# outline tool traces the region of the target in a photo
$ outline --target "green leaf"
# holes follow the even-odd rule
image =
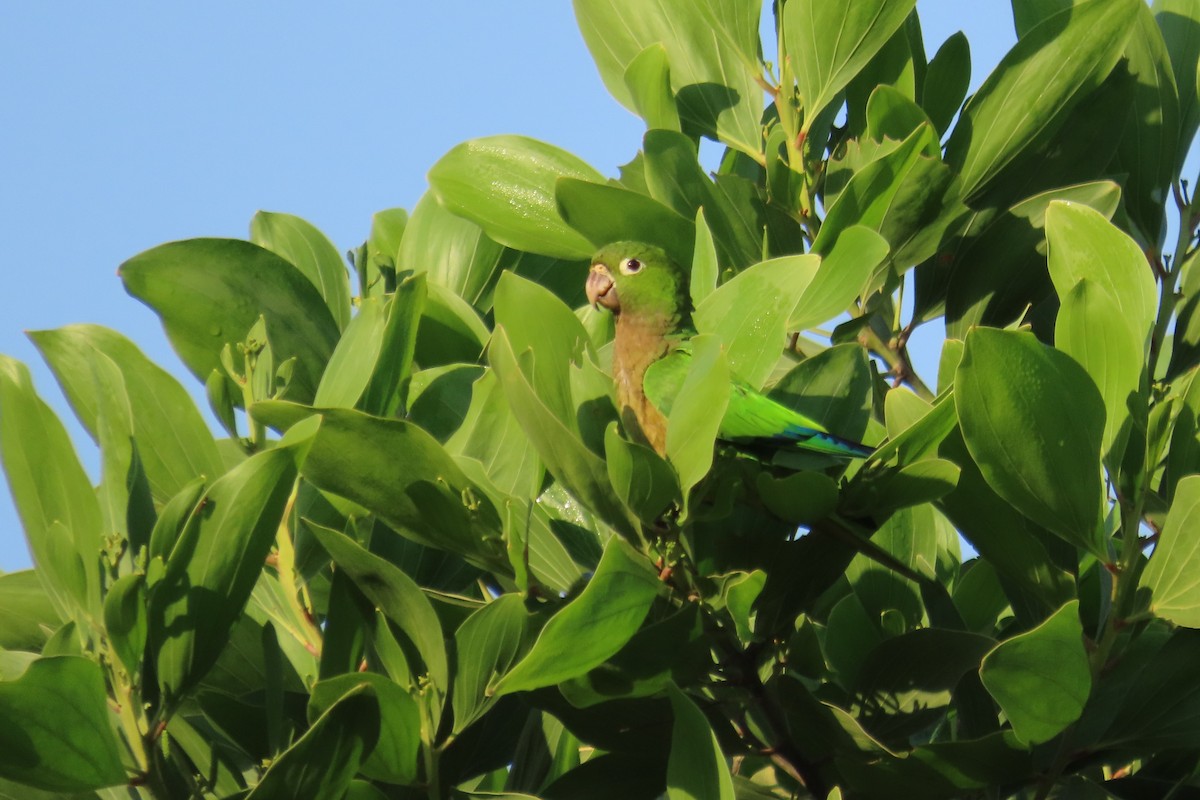
[[[1053,284],[1047,279],[1045,244],[1045,218],[1050,204],[1057,200],[1088,206],[1109,217],[1119,205],[1120,188],[1110,181],[1097,181],[1046,191],[1018,202],[1002,214],[980,219],[982,227],[968,237],[954,255],[945,279],[947,330],[952,337],[963,337],[973,325],[986,324],[1002,327],[1023,316],[1029,306],[1052,294]]]
[[[1037,25],[1012,48],[966,104],[946,146],[946,161],[957,174],[957,196],[969,199],[1000,175],[1019,154],[1046,139],[1070,108],[1101,83],[1116,64],[1135,25],[1140,0],[1117,0],[1113,2],[1083,3]]]
[[[0,355],[0,460],[40,578],[61,619],[70,619],[77,610],[99,611],[100,592],[99,575],[101,512],[90,482],[79,462],[71,442],[61,422],[35,392],[28,369],[19,361]]]
[[[1136,81],[1133,106],[1126,120],[1118,148],[1115,165],[1128,173],[1124,186],[1125,209],[1150,241],[1160,241],[1166,234],[1165,208],[1170,185],[1182,166],[1178,159],[1180,128],[1180,98],[1172,65],[1162,33],[1149,6],[1139,2],[1138,14],[1126,46],[1125,62]]]
[[[213,437],[187,391],[171,375],[148,359],[130,340],[115,331],[96,325],[72,325],[54,330],[31,332],[30,337],[51,369],[84,427],[98,440],[100,408],[106,395],[119,391],[128,397],[128,423],[137,441],[137,453],[156,500],[164,502],[201,474],[213,480],[225,471]],[[111,373],[95,371],[91,365],[102,355],[117,366],[122,386],[113,385]]]
[[[958,112],[968,91],[971,73],[970,45],[965,35],[959,30],[945,41],[929,63],[923,86],[922,105],[940,136],[947,131],[954,117]]]
[[[250,229],[250,241],[274,252],[293,264],[313,285],[324,300],[339,328],[344,329],[350,320],[350,297],[346,266],[336,247],[312,224],[298,217],[289,214],[260,211],[252,218]]]
[[[160,687],[168,703],[173,706],[201,680],[218,659],[258,579],[281,522],[296,475],[295,455],[290,448],[280,448],[254,455],[212,484],[189,518],[167,561],[164,575],[154,586],[149,598],[149,635]]]
[[[62,622],[37,573],[32,570],[24,570],[0,575],[0,650],[39,652],[48,637],[48,631],[58,628]]]
[[[117,579],[109,588],[105,597],[104,608],[105,632],[114,650],[130,676],[137,676],[141,671],[148,630],[145,576],[140,574],[130,574]]]
[[[671,737],[671,748],[667,766],[667,797],[671,800],[734,800],[735,794],[729,767],[716,736],[704,715],[690,699],[673,685],[668,691],[674,718]]]
[[[1105,417],[1103,398],[1086,372],[1070,357],[1043,345],[1030,333],[978,328],[970,331],[955,380],[955,396],[959,419],[967,447],[989,485],[1010,504],[1066,540],[1102,556],[1106,555],[1099,524],[1101,506],[1100,453]]]
[[[717,287],[720,270],[716,249],[712,233],[705,219],[704,208],[699,208],[696,213],[696,237],[689,284],[690,295],[695,308]]]
[[[360,770],[364,776],[384,782],[411,785],[418,780],[418,756],[421,744],[420,712],[416,701],[409,693],[383,675],[367,672],[334,676],[314,684],[308,704],[308,716],[313,722],[358,686],[367,685],[377,701],[378,713],[378,738],[373,748],[363,754]]]
[[[549,407],[532,385],[529,373],[537,374],[538,361],[525,359],[523,364],[519,362],[503,326],[497,326],[489,350],[489,361],[499,380],[512,411],[537,450],[548,471],[577,499],[606,522],[629,534],[633,532],[632,520],[628,511],[613,490],[604,460],[589,449],[579,437],[577,429],[557,416],[557,410]]]
[[[764,472],[759,474],[756,480],[756,488],[765,506],[774,514],[782,519],[801,525],[811,525],[825,518],[836,509],[838,501],[838,488],[833,479],[819,472],[801,471],[777,479]]]
[[[587,258],[593,249],[586,239],[566,224],[558,212],[555,200],[555,182],[562,176],[602,184],[604,177],[577,157],[551,145],[522,136],[500,135],[471,140],[452,148],[429,172],[430,184],[440,203],[452,212],[479,225],[491,239],[516,249],[564,258]]]
[[[983,684],[1002,709],[1018,739],[1028,744],[1039,744],[1050,740],[1080,717],[1091,690],[1092,682],[1087,654],[1084,648],[1078,601],[1071,601],[1038,627],[1003,641],[983,659],[979,672]]]
[[[398,567],[366,550],[344,534],[310,523],[310,528],[319,543],[330,555],[337,567],[347,573],[357,587],[410,639],[424,662],[430,679],[439,692],[444,693],[449,689],[449,670],[440,622],[430,602],[418,585]]]
[[[1158,304],[1155,280],[1145,255],[1136,242],[1106,219],[1103,215],[1087,206],[1055,200],[1051,202],[1045,211],[1045,221],[1049,272],[1060,298],[1065,297],[1079,281],[1086,279],[1101,287],[1116,303],[1122,317],[1135,333],[1140,350],[1147,348],[1157,313]]]
[[[314,485],[367,508],[403,536],[423,545],[455,553],[483,569],[502,568],[506,561],[499,534],[500,522],[494,505],[471,482],[447,451],[425,431],[408,421],[373,417],[354,411],[333,409],[321,412],[321,424],[302,467],[303,476]],[[251,409],[258,416],[261,403]]]
[[[586,331],[578,319],[561,301],[545,288],[507,272],[497,286],[495,301],[495,315],[497,327],[503,327],[514,352],[520,354],[532,349],[538,368],[531,377],[536,392],[557,418],[577,433],[576,405],[572,392],[569,364],[581,362],[591,348]]]
[[[574,0],[577,22],[607,88],[619,102],[637,113],[636,101],[625,79],[627,69],[648,46],[660,43],[666,52],[670,78],[684,129],[715,138],[744,153],[755,155],[761,153],[759,123],[763,102],[763,91],[755,80],[760,77],[758,32],[761,6],[756,0],[740,0],[731,3],[714,0],[656,0],[647,3],[640,0]]]
[[[88,659],[74,656],[42,657],[31,663],[20,678],[0,683],[0,776],[22,784],[57,792],[82,792],[126,783],[127,779],[109,717],[104,675],[98,664]]]
[[[322,376],[313,400],[315,406],[353,408],[364,392],[379,359],[385,322],[384,301],[380,298],[366,298],[361,301],[358,313],[346,326]]]
[[[1144,400],[1139,400],[1139,389],[1144,369],[1143,359],[1145,338],[1132,328],[1112,295],[1089,279],[1083,278],[1062,299],[1055,329],[1056,347],[1071,356],[1085,368],[1101,392],[1107,410],[1101,450],[1111,475],[1116,473],[1131,432],[1131,409],[1144,408]]]
[[[730,397],[730,375],[720,339],[702,334],[691,339],[692,353],[686,376],[670,411],[666,436],[666,454],[679,477],[679,487],[685,501],[691,489],[708,473],[713,461],[714,443]]]
[[[633,240],[661,246],[679,265],[691,262],[696,233],[693,222],[654,198],[625,188],[563,177],[556,185],[555,194],[560,215],[572,228],[582,234],[596,249],[613,242]]]
[[[527,612],[522,598],[519,594],[509,593],[500,596],[474,613],[461,624],[455,634],[456,667],[453,686],[454,710],[454,733],[459,733],[485,714],[499,698],[490,689],[529,649],[534,617]]]
[[[1179,150],[1175,157],[1176,168],[1181,166],[1190,148],[1200,120],[1200,90],[1197,83],[1197,64],[1200,59],[1200,9],[1190,0],[1154,0],[1152,8],[1170,59],[1178,90],[1180,131],[1178,142]]]
[[[491,481],[505,494],[524,498],[534,494],[544,478],[544,471],[536,449],[520,425],[510,407],[494,371],[488,370],[470,388],[470,404],[461,426],[445,443],[449,453],[478,460]]]
[[[605,459],[610,480],[617,494],[629,509],[643,522],[652,524],[659,520],[664,511],[681,496],[678,478],[668,463],[650,448],[621,438],[617,423],[613,421],[605,431]]]
[[[127,260],[118,271],[128,292],[154,310],[161,319],[173,346],[191,372],[203,381],[215,370],[221,370],[220,353],[225,346],[241,343],[260,316],[265,320],[270,346],[277,363],[297,358],[288,392],[289,398],[301,402],[311,400],[321,374],[338,340],[338,326],[317,290],[294,266],[273,252],[244,241],[217,239],[194,239],[161,245]]]
[[[889,245],[885,238],[869,227],[853,225],[841,233],[833,249],[822,261],[811,281],[803,290],[790,314],[788,330],[805,330],[825,322],[846,311],[857,298],[864,293],[868,282],[889,255]]]
[[[343,795],[363,762],[375,747],[380,735],[381,713],[379,700],[367,685],[350,691],[328,709],[299,740],[275,760],[246,800],[286,800],[300,797],[323,798],[337,798]]]
[[[464,300],[447,288],[434,283],[427,283],[425,299],[421,311],[414,354],[415,362],[425,368],[454,363],[477,362],[482,354],[489,336],[489,331],[477,311]]]
[[[383,326],[380,349],[367,385],[358,402],[359,406],[364,412],[389,417],[409,410],[408,394],[418,336],[428,295],[427,286],[422,276],[405,278],[396,288],[386,309],[386,321]]]
[[[596,571],[581,594],[557,612],[543,628],[529,653],[492,688],[495,696],[552,685],[584,674],[616,654],[640,627],[659,589],[659,582],[646,559],[618,537],[611,537],[608,542]]]
[[[704,209],[705,217],[723,263],[740,267],[752,263],[761,256],[763,233],[761,221],[753,215],[747,216],[717,184],[707,176],[698,162],[697,145],[683,133],[667,130],[650,130],[645,134],[643,147],[645,176],[650,195],[686,218],[694,218],[700,209]]]
[[[955,490],[942,498],[939,505],[969,543],[997,572],[1018,620],[1029,626],[1039,622],[1077,593],[1072,576],[1059,567],[1051,557],[1046,545],[1056,543],[1049,533],[1011,506],[992,490],[967,451],[961,437],[956,433],[943,442],[940,453],[961,468]]]
[[[856,172],[831,206],[812,247],[815,253],[830,254],[834,251],[842,233],[852,226],[861,225],[876,231],[897,251],[925,224],[929,209],[940,199],[943,190],[951,174],[936,156],[937,137],[932,127],[926,124],[918,128],[894,150],[882,156]],[[907,269],[912,263],[896,264],[898,269]],[[934,158],[927,154],[931,147],[936,149]]]
[[[818,0],[794,0],[783,7],[783,43],[798,81],[805,114],[805,132],[809,129],[820,114],[867,64],[901,26],[916,4],[915,0],[871,0],[850,4],[822,2]]]
[[[648,46],[627,65],[624,75],[624,82],[629,94],[629,100],[637,114],[645,120],[649,129],[659,129],[677,131],[681,130],[680,117],[671,83],[670,67],[666,48],[659,42]]]
[[[1200,628],[1200,587],[1194,579],[1200,564],[1200,476],[1191,475],[1179,481],[1158,542],[1140,584],[1151,591],[1150,608],[1155,614],[1176,624],[1191,628]]]
[[[470,304],[484,311],[490,304],[491,291],[500,269],[505,248],[488,237],[479,225],[444,208],[430,191],[424,195],[415,207],[400,243],[397,265],[399,269],[425,273],[429,281],[449,289]]]
[[[857,441],[867,432],[875,381],[866,350],[857,343],[832,346],[802,361],[785,374],[771,389],[769,397],[820,422],[836,435]]]
[[[782,257],[761,262],[743,271],[707,295],[695,310],[694,318],[697,329],[702,333],[715,333],[724,344],[731,373],[757,390],[763,386],[777,363],[785,342],[788,318],[796,302],[818,271],[820,260],[812,255]]]

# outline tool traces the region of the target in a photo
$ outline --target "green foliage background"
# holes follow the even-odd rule
[[[214,437],[185,389],[117,332],[85,324],[30,334],[101,454],[101,483],[94,487],[22,363],[0,356],[0,455],[37,568],[0,577],[0,796],[134,798],[705,797],[1184,797],[1200,788],[1200,581],[1200,338],[1197,210],[1180,172],[1200,120],[1198,0],[1013,0],[1020,41],[969,100],[969,43],[953,36],[929,60],[912,0],[789,0],[773,9],[779,63],[763,63],[758,3],[746,0],[574,0],[581,31],[609,91],[648,123],[635,157],[612,178],[554,146],[513,134],[458,144],[429,170],[430,192],[411,210],[381,210],[347,270],[336,248],[308,222],[285,214],[256,214],[249,241],[198,239],[165,244],[128,259],[119,272],[128,293],[152,308],[225,429]],[[700,339],[684,396],[670,414],[666,459],[624,437],[607,376],[612,320],[582,304],[588,255],[617,239],[650,240],[690,267]],[[731,374],[878,451],[850,464],[796,454],[751,458],[713,442]],[[914,329],[939,319],[948,330],[937,375],[917,376],[906,349]],[[696,158],[700,138],[726,145],[718,171],[708,175]]]

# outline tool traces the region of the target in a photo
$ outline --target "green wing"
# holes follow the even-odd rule
[[[831,434],[819,423],[775,401],[735,379],[731,386],[729,402],[718,433],[720,439],[742,446],[785,448],[790,447],[838,456],[867,457],[873,452],[872,448]],[[687,376],[691,361],[690,347],[685,343],[647,368],[643,383],[646,397],[668,418],[674,402]]]

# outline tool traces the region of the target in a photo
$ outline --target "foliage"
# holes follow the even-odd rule
[[[755,0],[574,0],[580,27],[607,87],[649,127],[637,155],[612,180],[555,146],[512,135],[459,144],[430,170],[430,192],[411,211],[380,211],[347,273],[332,244],[309,223],[282,213],[255,216],[249,241],[197,239],[153,247],[120,267],[126,290],[154,310],[224,430],[214,437],[185,389],[117,332],[84,325],[31,334],[101,456],[96,487],[22,364],[0,356],[0,454],[37,569],[0,577],[0,795],[7,797],[397,798],[1152,797],[1200,790],[1200,583],[1200,276],[1194,243],[1199,211],[1179,176],[1199,120],[1200,1],[1013,0],[1019,42],[965,103],[971,60],[966,38],[953,36],[928,60],[913,0],[785,0],[773,10],[777,63],[764,63]],[[624,435],[607,371],[613,322],[582,303],[588,252],[618,238],[656,242],[692,271],[698,353],[669,421],[665,459]],[[740,453],[713,441],[731,374],[878,451],[866,461]],[[947,332],[936,383],[916,375],[906,345],[916,327],[943,319]],[[701,137],[726,145],[713,175],[697,159]]]

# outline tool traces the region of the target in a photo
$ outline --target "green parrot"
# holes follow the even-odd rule
[[[625,241],[608,245],[594,255],[585,287],[590,304],[610,310],[617,319],[613,353],[613,372],[623,424],[661,454],[665,455],[667,416],[688,372],[692,353],[689,339],[695,334],[687,273],[671,260],[664,250],[653,245]],[[835,436],[817,422],[766,397],[735,377],[726,411],[719,427],[718,438],[743,448],[798,449],[845,457],[867,457],[874,451],[870,447]]]

